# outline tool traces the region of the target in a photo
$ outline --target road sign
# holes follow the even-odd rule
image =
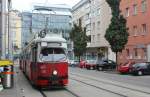
[[[4,66],[13,65],[13,62],[9,60],[0,60],[0,66]]]

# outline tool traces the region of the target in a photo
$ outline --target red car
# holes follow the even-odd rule
[[[80,69],[81,68],[85,68],[86,61],[85,60],[81,60],[79,64]]]
[[[96,60],[87,60],[86,65],[85,63],[85,68],[91,70],[97,69],[96,68]]]
[[[128,62],[127,62],[118,66],[118,71],[121,73],[129,73],[130,71],[131,66],[136,62],[132,62],[130,61]]]

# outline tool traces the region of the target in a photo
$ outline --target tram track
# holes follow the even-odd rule
[[[82,97],[78,95],[72,91],[67,88],[64,88],[64,92],[65,91],[72,95],[72,97]],[[45,93],[44,92],[43,90],[39,90],[39,91],[42,96],[43,97],[51,97]]]
[[[128,96],[115,92],[111,91],[107,89],[102,88],[91,84],[87,83],[83,81],[72,78],[69,79],[71,79],[84,84],[90,86],[91,86],[98,89],[105,91],[110,93],[115,94],[121,97],[128,97]]]
[[[64,89],[75,97],[80,97],[80,96],[76,94],[72,91],[66,88]]]
[[[150,92],[148,92],[136,89],[124,86],[121,85],[108,82],[99,80],[94,78],[89,77],[78,74],[71,73],[69,74],[73,75],[87,79],[95,81],[101,83],[114,86],[126,89],[137,92],[143,93],[149,95],[150,95]],[[94,87],[99,88],[103,90],[106,90],[107,92],[107,89],[102,88],[91,84],[89,84],[83,81],[77,80],[79,79],[70,78],[70,79],[83,83]],[[122,95],[123,97],[127,97],[128,96]],[[108,90],[109,92],[113,92],[109,90]],[[117,92],[116,94],[118,94]]]
[[[40,92],[43,97],[48,97],[41,89]]]

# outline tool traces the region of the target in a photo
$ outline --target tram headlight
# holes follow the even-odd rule
[[[55,69],[53,72],[53,75],[57,75],[58,73]]]

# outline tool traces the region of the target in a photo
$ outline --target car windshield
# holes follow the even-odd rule
[[[87,63],[92,64],[96,64],[96,60],[87,60]]]
[[[147,63],[137,63],[133,65],[133,67],[142,66],[147,66]]]
[[[42,48],[41,52],[40,53],[40,60],[43,61],[61,61],[66,59],[65,51],[61,48]]]

